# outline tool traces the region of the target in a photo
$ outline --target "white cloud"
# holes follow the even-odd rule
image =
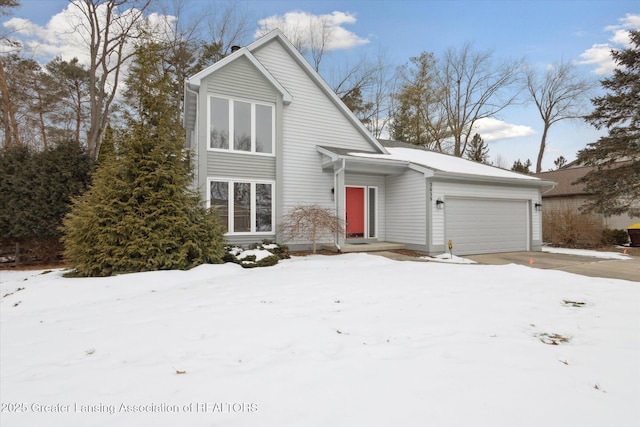
[[[579,57],[583,59],[577,63],[582,64],[595,64],[597,66],[594,72],[599,75],[608,74],[614,70],[616,65],[614,61],[612,60],[611,55],[612,46],[607,43],[603,44],[595,44],[590,48],[583,52]]]
[[[44,26],[40,26],[22,18],[13,18],[3,23],[4,27],[11,31],[11,37],[18,39],[22,42],[27,55],[43,63],[50,62],[56,55],[65,60],[70,60],[76,57],[81,64],[89,65],[89,53],[87,43],[89,36],[86,20],[80,9],[85,7],[83,3],[77,0],[50,18]],[[174,17],[159,15],[155,13],[147,16],[148,23],[156,28],[164,27],[167,32],[175,21]],[[130,17],[137,13],[136,9],[117,10],[116,12],[120,17]],[[98,14],[104,13],[104,5],[98,8]],[[130,51],[134,47],[130,45],[126,49]]]
[[[630,13],[619,19],[619,24],[608,26],[604,30],[613,34],[609,37],[609,43],[594,44],[592,47],[584,51],[579,57],[583,59],[577,64],[594,64],[598,67],[593,71],[598,75],[609,74],[615,69],[616,65],[611,56],[611,50],[630,47],[629,30],[640,30],[640,14],[630,14]]]
[[[79,25],[80,19],[80,10],[74,5],[70,3],[66,8],[54,16],[43,26],[39,26],[25,19],[19,18],[14,18],[4,23],[4,27],[13,31],[13,35],[21,41],[28,54],[43,62],[47,62],[58,55],[67,60],[77,57],[85,65],[88,61],[88,54],[83,42],[83,28]]]
[[[528,126],[511,124],[494,118],[485,118],[478,120],[474,126],[474,133],[479,133],[484,141],[488,142],[512,138],[529,136],[535,134],[535,130]]]
[[[280,15],[274,15],[258,21],[259,28],[255,33],[256,39],[278,27],[297,47],[309,49],[314,46],[314,40],[320,40],[324,29],[326,40],[325,50],[349,49],[369,43],[368,39],[360,37],[345,28],[344,25],[357,23],[354,14],[337,11],[328,14],[316,15],[301,11],[293,11]]]
[[[620,24],[616,25],[608,26],[604,29],[607,31],[614,31],[621,28],[629,30],[638,29],[640,28],[640,14],[635,14],[627,13],[624,17],[619,19]]]

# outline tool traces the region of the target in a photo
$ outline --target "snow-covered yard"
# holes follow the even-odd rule
[[[94,279],[64,279],[61,272],[1,272],[0,322],[2,426],[367,426],[637,426],[640,413],[640,283],[587,277],[514,265],[496,266],[398,262],[370,254],[297,257],[268,268],[244,269],[235,264],[201,266],[190,271],[153,272]]]

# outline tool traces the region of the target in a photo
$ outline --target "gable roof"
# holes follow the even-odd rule
[[[247,46],[236,51],[221,60],[185,80],[185,103],[187,107],[187,98],[191,90],[196,89],[204,78],[230,63],[243,56],[250,60],[256,67],[274,86],[282,95],[284,104],[293,103],[293,98],[287,90],[252,53],[273,41],[279,42],[287,52],[330,100],[335,106],[371,145],[376,152],[387,153],[384,147],[366,128],[362,123],[344,103],[311,65],[279,29],[275,29]],[[184,125],[188,126],[186,120]]]
[[[466,180],[502,182],[506,182],[537,186],[553,185],[554,183],[534,176],[511,171],[461,158],[456,156],[430,151],[420,147],[396,141],[386,140],[379,140],[387,148],[388,154],[341,149],[333,147],[318,147],[318,151],[333,158],[331,160],[344,159],[348,162],[357,159],[363,162],[370,161],[373,167],[374,162],[385,162],[396,165],[404,164],[408,168],[423,172],[427,176]]]
[[[217,62],[192,76],[187,78],[186,81],[192,88],[200,86],[202,79],[222,68],[231,62],[236,60],[241,57],[246,57],[257,69],[274,87],[282,95],[284,104],[288,104],[292,102],[293,98],[287,90],[280,83],[250,51],[247,47],[243,47]]]

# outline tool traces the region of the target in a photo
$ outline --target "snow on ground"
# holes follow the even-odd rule
[[[458,264],[475,264],[476,262],[472,260],[458,256],[453,255],[444,253],[439,255],[433,256],[424,256],[419,258],[421,259],[434,262],[438,262]]]
[[[244,269],[237,264],[205,265],[192,270],[139,273],[108,278],[64,279],[61,272],[0,272],[0,386],[2,426],[331,426],[632,426],[640,417],[640,286],[636,282],[596,278],[514,265],[499,266],[401,262],[366,254],[297,257],[268,268]]]
[[[597,251],[593,250],[578,249],[562,248],[546,246],[542,246],[542,251],[544,252],[562,254],[582,256],[599,258],[606,259],[626,260],[630,260],[631,256],[622,253],[614,252]]]

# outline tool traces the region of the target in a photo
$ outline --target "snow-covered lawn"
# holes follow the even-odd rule
[[[640,418],[640,283],[588,277],[515,265],[495,266],[392,261],[372,254],[297,257],[268,268],[243,269],[235,264],[201,266],[192,270],[143,273],[96,279],[66,279],[61,272],[0,272],[1,426],[303,426],[633,426]]]

